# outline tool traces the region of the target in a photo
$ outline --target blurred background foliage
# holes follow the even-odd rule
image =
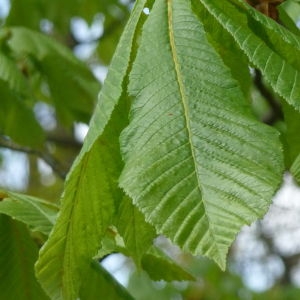
[[[115,48],[131,10],[134,1],[126,0],[51,0],[0,0],[0,188],[23,192],[58,204],[65,177],[81,147],[100,89]],[[244,230],[238,237],[236,242],[231,249],[227,271],[223,272],[214,264],[206,259],[194,257],[183,253],[163,238],[159,238],[155,243],[195,277],[195,281],[172,282],[151,280],[148,275],[135,269],[133,262],[119,254],[111,255],[101,263],[124,284],[135,298],[140,300],[163,299],[223,299],[300,299],[300,228],[298,223],[300,212],[300,192],[287,173],[285,184],[276,197],[270,211],[265,219]],[[252,102],[254,112],[259,119],[282,130],[281,114],[275,109],[281,102],[273,95],[268,94],[268,87],[254,70],[250,70],[252,83],[243,87]],[[300,3],[296,0],[283,2],[279,10],[281,22],[299,36]],[[29,234],[26,227],[17,223],[24,237]],[[10,225],[14,222],[1,215],[1,222]],[[34,235],[34,239],[39,246],[44,237]],[[154,271],[160,267],[163,272],[163,266],[153,265]],[[29,256],[37,256],[36,251]],[[0,241],[6,237],[2,234]]]

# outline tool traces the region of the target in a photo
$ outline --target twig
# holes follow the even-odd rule
[[[260,93],[265,99],[270,106],[271,110],[269,114],[264,118],[263,122],[270,125],[274,124],[276,121],[284,119],[283,118],[283,114],[280,103],[275,99],[273,95],[266,87],[263,83],[262,78],[262,76],[259,70],[255,69],[254,83],[256,87]]]
[[[25,153],[31,155],[35,155],[41,159],[51,167],[52,169],[58,176],[59,177],[64,180],[66,177],[67,172],[66,172],[58,161],[52,156],[49,153],[28,147],[19,145],[4,136],[0,136],[0,148],[4,148],[19,152]]]

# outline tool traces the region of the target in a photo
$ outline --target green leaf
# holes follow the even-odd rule
[[[0,69],[0,77],[3,81],[7,82],[11,90],[15,92],[18,95],[23,95],[28,96],[29,92],[29,89],[26,81],[24,77],[20,71],[17,67],[14,61],[8,57],[8,55],[1,52],[0,53],[0,58],[1,62]],[[8,33],[7,40],[10,36],[10,33]]]
[[[80,291],[80,299],[87,300],[98,299],[102,299],[105,295],[105,299],[114,300],[120,300],[133,299],[131,295],[127,292],[125,288],[118,283],[107,271],[96,262],[92,262],[90,270],[84,282]]]
[[[124,240],[125,246],[128,253],[133,259],[136,263],[139,268],[140,266],[142,257],[152,244],[153,240],[156,235],[155,229],[149,224],[145,222],[145,219],[141,212],[133,205],[131,201],[132,200],[125,196],[120,205],[118,215],[118,219],[117,228]]]
[[[291,173],[298,184],[299,186],[300,184],[300,153],[296,158],[292,165],[290,170],[291,172]]]
[[[47,235],[49,234],[53,226],[59,209],[56,205],[46,201],[33,197],[17,193],[1,191],[0,189],[0,213],[2,213],[11,216],[12,218],[22,222],[29,226],[32,231],[38,231]]]
[[[297,1],[291,0],[287,0],[289,1],[285,1],[278,6],[279,17],[281,22],[292,32],[297,35],[300,35],[300,31],[298,27],[296,25],[296,21],[297,23],[300,13],[300,3]]]
[[[145,270],[152,280],[156,281],[163,280],[170,282],[170,281],[174,281],[195,280],[193,276],[177,264],[170,258],[158,249],[153,247],[150,252],[143,256],[142,262],[142,266],[144,270]]]
[[[203,27],[192,12],[189,2],[184,0],[170,1],[157,0],[144,26],[140,47],[130,77],[129,92],[135,97],[131,111],[131,124],[122,132],[121,143],[125,164],[120,180],[120,185],[144,214],[147,222],[153,223],[159,233],[164,234],[185,250],[212,258],[224,269],[228,249],[241,227],[263,216],[270,204],[272,197],[280,184],[283,170],[282,154],[277,131],[258,122],[252,114],[237,83],[214,49],[207,40]]]
[[[34,264],[38,255],[38,251],[37,247],[32,240],[25,226],[19,222],[13,221],[10,217],[0,214],[0,267],[0,299],[19,299],[26,300],[41,299],[39,300],[49,299],[42,290],[35,278],[34,273]]]
[[[91,258],[96,255],[101,243],[101,239],[105,234],[107,227],[111,224],[116,202],[122,200],[123,194],[118,187],[117,180],[123,165],[120,155],[118,136],[128,121],[126,112],[128,105],[126,96],[122,95],[122,87],[123,81],[126,76],[130,61],[131,48],[133,43],[136,30],[145,1],[138,1],[118,46],[106,81],[99,98],[99,102],[81,153],[77,158],[67,179],[64,194],[62,200],[62,209],[50,238],[41,252],[37,267],[37,273],[42,285],[52,299],[77,299],[79,289],[89,270]],[[105,126],[110,118],[109,123],[104,132]]]
[[[29,146],[37,147],[42,145],[44,141],[44,133],[40,125],[36,119],[32,110],[28,107],[25,104],[18,96],[16,92],[9,89],[8,83],[0,79],[1,106],[0,117],[0,134],[7,135],[17,143]]]
[[[252,80],[249,69],[248,64],[248,58],[238,46],[233,37],[214,19],[210,18],[209,13],[205,10],[199,10],[194,4],[193,8],[198,17],[202,21],[209,41],[219,54],[223,60],[224,63],[231,69],[232,75],[239,83],[244,94],[248,98],[250,93],[250,89],[252,85]]]
[[[62,122],[68,125],[73,123],[74,119],[79,121],[88,122],[91,113],[93,109],[99,88],[99,84],[86,65],[75,57],[70,50],[49,37],[37,32],[32,31],[28,29],[19,27],[4,28],[2,31],[8,31],[10,35],[7,43],[10,48],[16,57],[24,60],[24,56],[29,58],[35,67],[47,82],[57,113]]]
[[[199,0],[196,5],[200,8],[201,2],[210,13],[233,37],[255,67],[259,69],[275,91],[289,103],[293,105],[296,109],[300,110],[300,103],[299,99],[300,89],[300,78],[299,74],[300,68],[300,63],[298,59],[300,52],[300,44],[299,37],[295,35],[269,18],[259,13],[241,0],[229,0],[225,2],[221,1]]]
[[[41,26],[41,20],[48,20],[53,22],[53,30],[57,35],[57,32],[64,34],[69,34],[70,28],[70,19],[75,16],[86,18],[88,22],[92,21],[96,14],[104,13],[115,12],[117,8],[122,7],[118,0],[89,0],[75,1],[65,0],[67,1],[54,0],[50,1],[46,0],[23,0],[21,1],[15,0],[10,1],[11,6],[9,15],[6,21],[6,25],[22,26],[37,30],[40,30]]]
[[[284,115],[284,117],[286,128],[283,135],[286,141],[286,150],[285,157],[287,161],[287,167],[291,167],[290,166],[296,158],[300,152],[300,134],[299,136],[300,128],[300,112],[297,110],[292,106],[285,102],[282,103],[282,108]]]

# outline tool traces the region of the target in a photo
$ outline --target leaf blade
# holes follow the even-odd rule
[[[49,234],[54,224],[58,211],[58,207],[54,204],[50,203],[34,197],[17,193],[0,191],[3,195],[0,200],[0,213],[8,215],[15,219],[19,220],[29,226],[31,230],[41,232],[47,235]]]
[[[34,275],[34,264],[38,255],[38,250],[31,238],[28,231],[24,225],[16,221],[13,221],[10,217],[0,214],[0,248],[1,252],[0,263],[1,267],[0,272],[0,295],[2,299],[42,299],[49,299],[39,285]]]
[[[294,57],[298,57],[300,53],[300,43],[298,37],[275,22],[271,19],[261,14],[242,1],[238,0],[231,0],[225,3],[215,2],[204,0],[199,0],[197,5],[203,5],[209,12],[233,37],[255,67],[259,69],[275,91],[298,110],[300,109],[300,103],[299,99],[300,89],[300,66],[299,61]]]
[[[127,73],[130,62],[131,49],[142,10],[146,1],[138,1],[122,37],[112,62],[111,68],[99,97],[98,105],[90,125],[90,129],[81,152],[74,163],[68,176],[62,201],[62,210],[54,229],[48,241],[42,250],[37,265],[37,274],[44,288],[53,299],[76,299],[81,285],[90,267],[90,259],[96,255],[107,228],[111,223],[115,208],[115,203],[123,197],[123,192],[118,188],[117,181],[122,165],[119,149],[118,135],[127,122],[126,107],[128,106],[126,97],[122,92],[122,85]],[[63,275],[60,269],[64,270]],[[72,248],[76,245],[76,249]]]
[[[158,1],[155,4],[145,24],[140,48],[130,76],[129,92],[135,97],[131,112],[131,124],[122,132],[121,143],[125,166],[120,179],[120,185],[144,214],[147,221],[153,224],[159,233],[165,234],[184,249],[195,254],[205,255],[213,259],[224,269],[227,250],[242,225],[250,223],[265,213],[281,180],[283,166],[278,133],[255,120],[235,80],[233,80],[230,73],[207,40],[202,26],[194,15],[189,4],[185,1]]]

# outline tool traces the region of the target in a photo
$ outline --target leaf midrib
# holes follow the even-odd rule
[[[197,187],[201,195],[202,196],[202,193],[200,186],[201,186],[201,182],[197,170],[197,162],[195,152],[193,146],[192,136],[193,134],[190,126],[189,119],[190,114],[185,90],[183,80],[181,73],[179,61],[177,54],[175,41],[174,37],[173,18],[173,13],[172,8],[173,4],[173,0],[168,0],[167,8],[168,18],[168,28],[169,36],[171,51],[172,58],[174,63],[176,76],[182,102],[187,132],[188,132],[188,136],[191,153],[195,170],[195,174],[197,179]],[[208,215],[205,213],[205,215],[208,221],[208,231],[210,231],[212,239],[213,239],[215,244],[218,245],[215,239],[215,234],[212,228],[211,222]],[[204,206],[204,210],[207,211],[206,204],[203,197],[201,197]],[[222,258],[217,245],[217,249],[220,258]]]

